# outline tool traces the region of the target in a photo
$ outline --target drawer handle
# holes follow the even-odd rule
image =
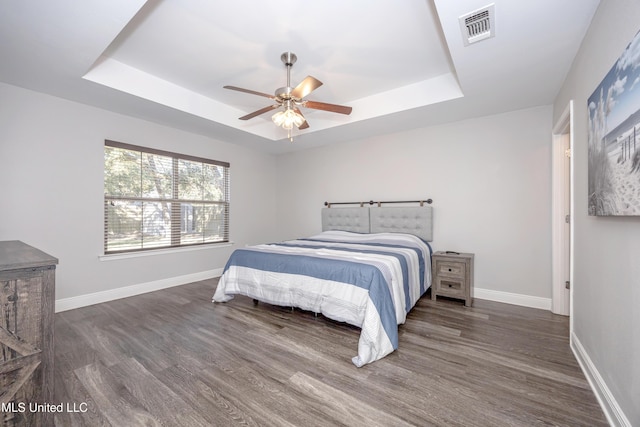
[[[450,272],[453,270],[450,268],[448,268],[448,271]]]
[[[448,287],[451,288],[452,286],[453,285],[449,284]]]

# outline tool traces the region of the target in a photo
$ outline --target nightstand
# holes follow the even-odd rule
[[[434,301],[438,295],[458,299],[464,299],[466,306],[471,306],[473,297],[474,267],[474,253],[448,253],[441,251],[437,251],[432,256],[432,275],[431,298]]]

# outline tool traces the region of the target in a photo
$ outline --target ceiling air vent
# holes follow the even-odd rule
[[[490,38],[494,36],[494,21],[495,17],[494,8],[494,4],[491,4],[460,17],[459,18],[460,25],[463,37],[463,41],[465,46]]]

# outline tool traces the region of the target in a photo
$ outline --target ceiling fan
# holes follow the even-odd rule
[[[309,127],[308,123],[302,114],[299,107],[303,107],[348,115],[353,111],[351,107],[308,100],[304,98],[324,83],[309,75],[295,87],[291,87],[290,78],[290,74],[291,68],[298,58],[294,53],[286,52],[281,55],[281,59],[287,69],[287,86],[276,90],[274,95],[255,91],[234,86],[224,86],[224,88],[237,91],[265,97],[274,101],[274,104],[263,108],[246,115],[239,118],[241,120],[247,120],[284,106],[284,109],[275,113],[272,117],[273,122],[287,130],[289,138],[291,139],[291,129],[295,126],[301,130]]]

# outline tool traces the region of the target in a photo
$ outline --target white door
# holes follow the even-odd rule
[[[571,249],[572,242],[571,233],[572,227],[571,176],[572,122],[572,100],[554,128],[552,142],[553,163],[552,216],[552,301],[552,311],[557,314],[570,315],[571,305],[571,293],[570,289],[572,276]]]

